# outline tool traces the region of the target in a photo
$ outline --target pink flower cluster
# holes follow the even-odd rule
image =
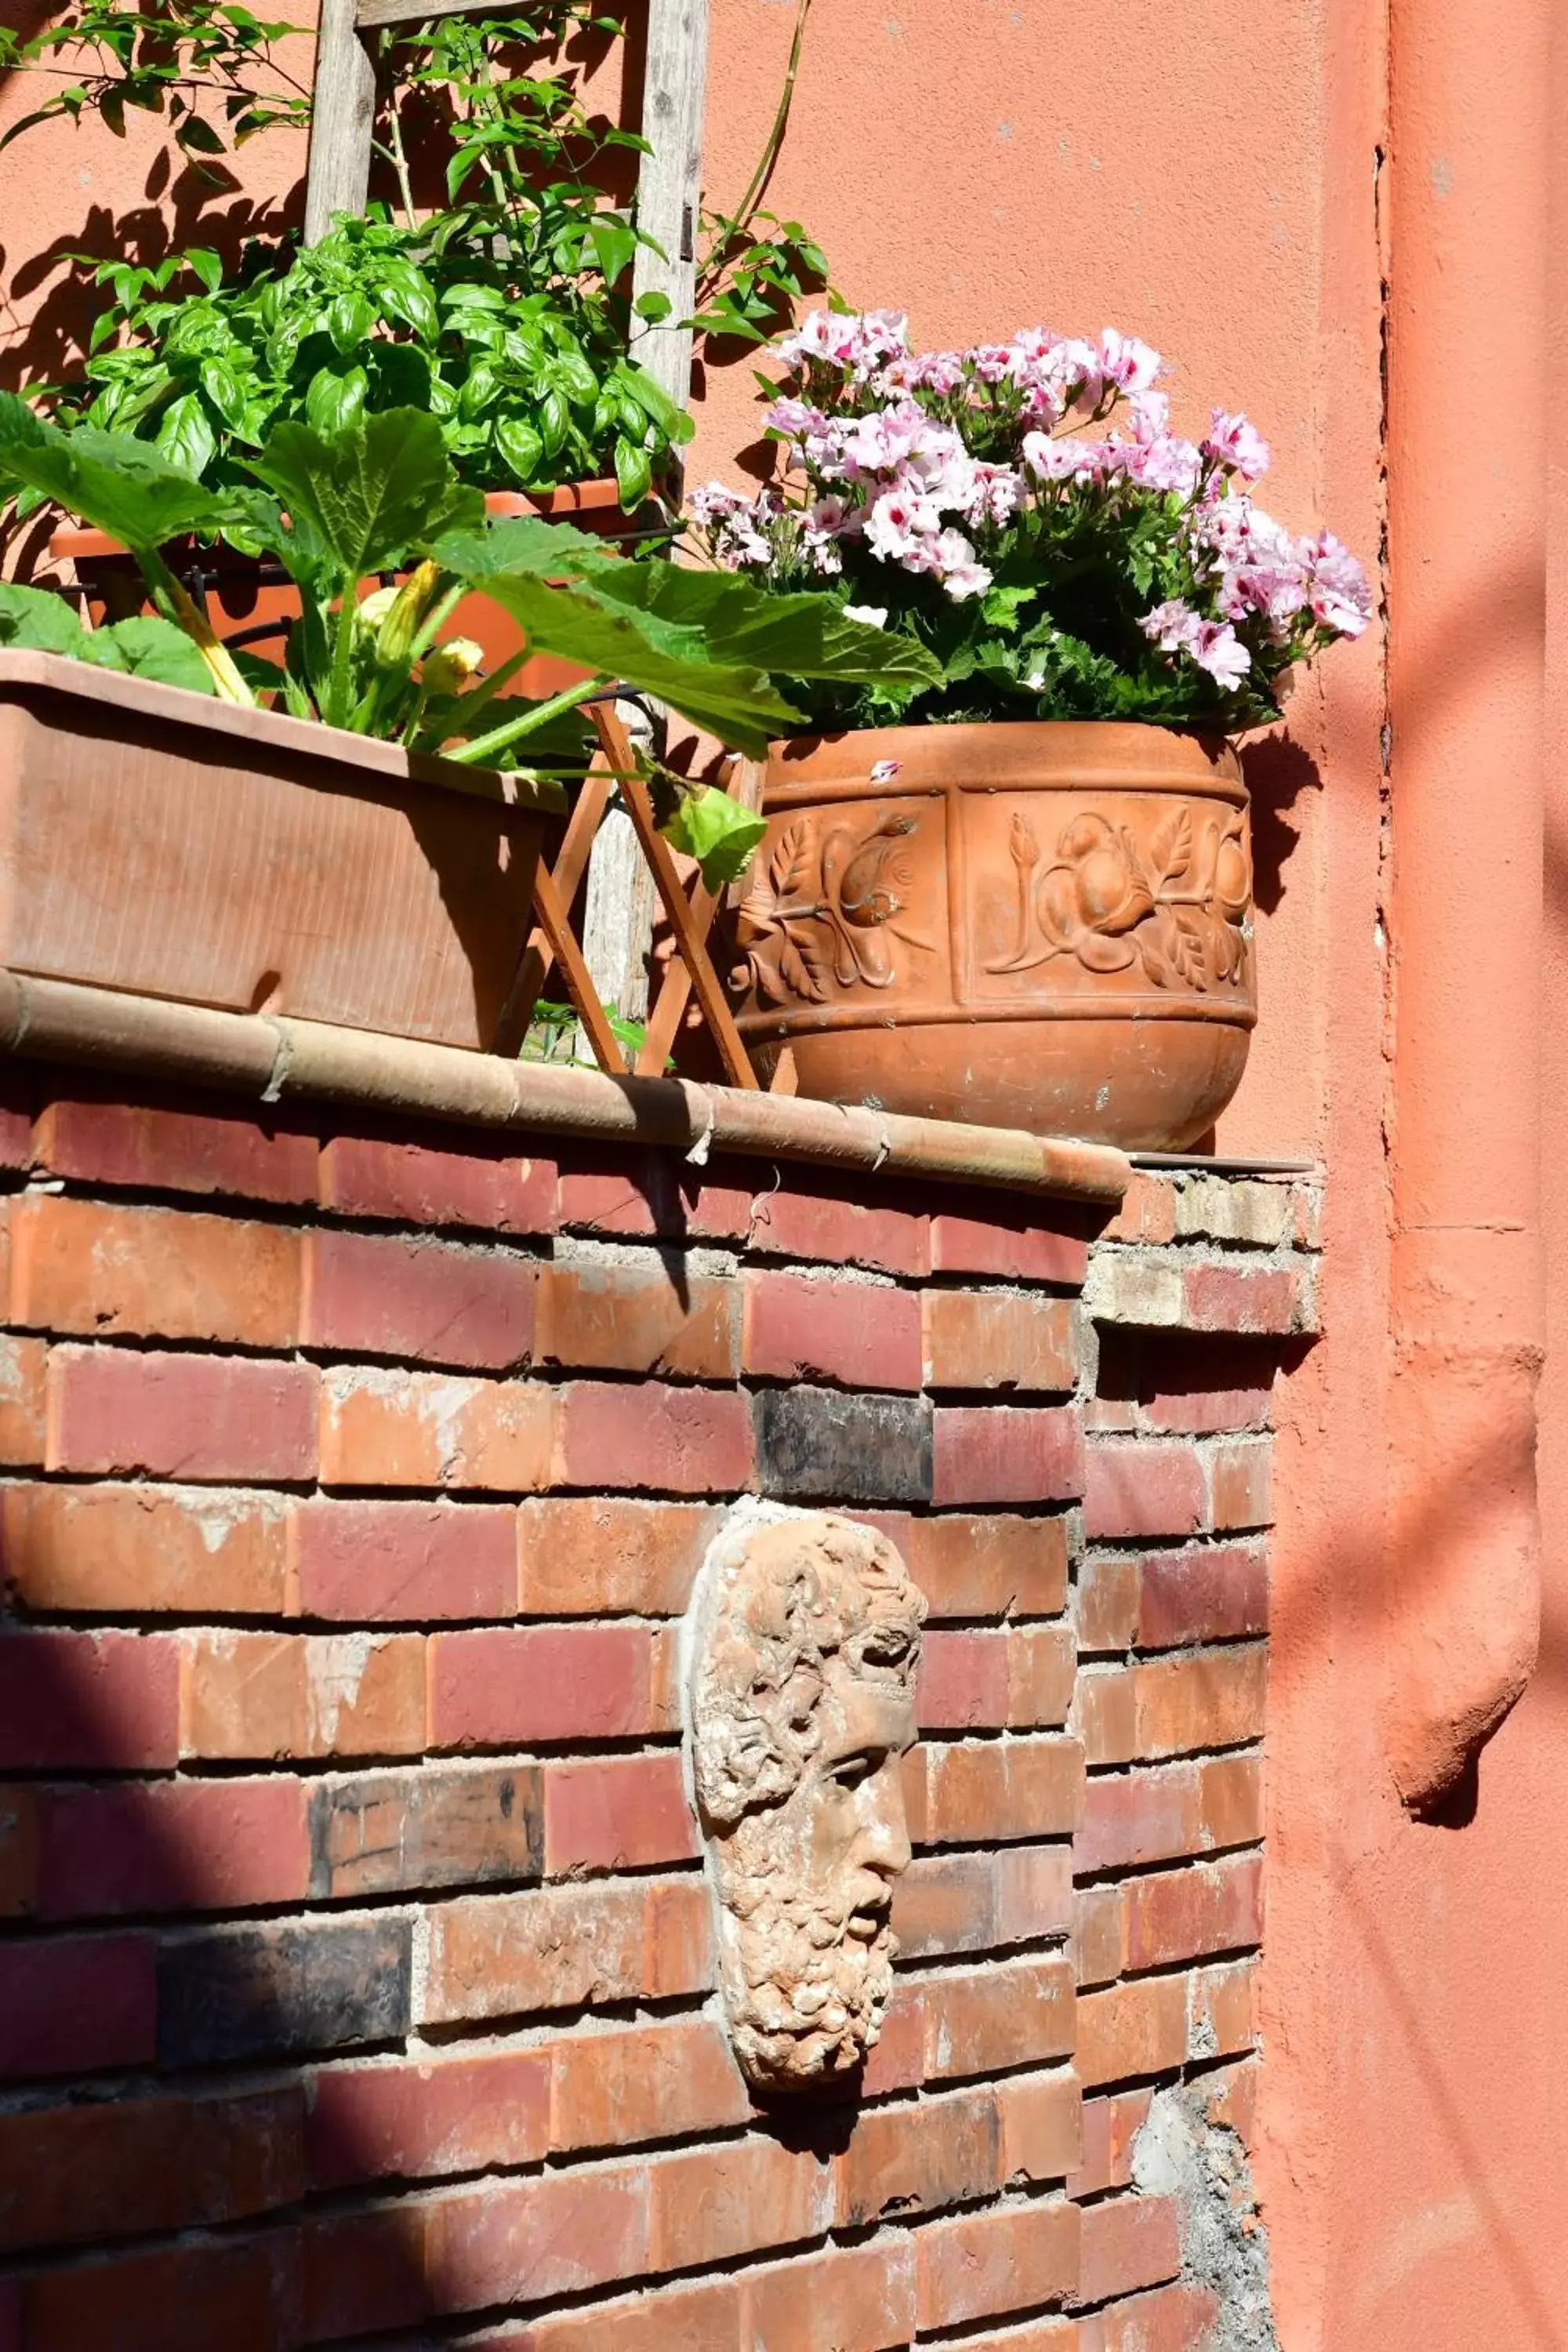
[[[856,579],[865,581],[867,561],[935,583],[956,603],[984,595],[1015,534],[1124,511],[1129,502],[1168,501],[1171,539],[1193,583],[1190,596],[1168,596],[1140,621],[1150,642],[1173,663],[1192,662],[1227,691],[1243,686],[1262,650],[1361,634],[1371,610],[1362,567],[1330,534],[1297,541],[1254,506],[1249,488],[1269,467],[1268,446],[1245,416],[1215,408],[1201,442],[1172,432],[1159,352],[1109,327],[1094,341],[1032,330],[963,351],[913,352],[904,312],[879,310],[859,314],[813,311],[777,349],[795,383],[773,401],[766,420],[801,488],[744,498],[714,483],[690,499],[716,562],[731,568],[771,568],[778,577],[841,574],[852,547]]]

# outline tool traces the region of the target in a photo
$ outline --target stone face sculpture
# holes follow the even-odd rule
[[[894,1883],[910,1861],[900,1764],[915,1736],[913,1689],[925,1605],[895,1547],[882,1535],[834,1515],[742,1504],[710,1548],[688,1618],[685,1685],[689,1779],[717,1899],[722,1995],[736,2058],[750,2085],[766,2093],[818,2087],[853,2074],[879,2037],[898,1947],[889,1922]]]

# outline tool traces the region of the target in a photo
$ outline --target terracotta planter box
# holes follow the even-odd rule
[[[765,1077],[787,1041],[803,1095],[906,1113],[1011,1126],[1142,1150],[1184,1150],[1205,1132],[1239,1085],[1256,1018],[1248,803],[1236,756],[1226,744],[1135,724],[1057,722],[889,729],[774,745],[763,802],[770,825],[739,926],[750,978],[738,1024]]]
[[[435,760],[294,719],[254,711],[36,652],[0,652],[0,964],[10,970],[231,1010],[273,1010],[313,1020],[479,1049],[489,1048],[529,932],[534,872],[552,800],[515,779]]]

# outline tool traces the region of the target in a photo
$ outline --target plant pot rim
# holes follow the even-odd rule
[[[546,815],[563,814],[568,803],[560,784],[491,768],[473,767],[282,713],[247,708],[157,681],[96,667],[59,655],[31,649],[0,649],[0,705],[30,689],[65,697],[96,709],[132,712],[149,722],[181,730],[199,727],[226,739],[318,760],[397,785],[485,800]]]
[[[597,478],[536,491],[492,491],[484,493],[487,513],[505,518],[531,513],[551,520],[620,505],[618,487],[614,478]],[[59,561],[129,556],[130,549],[109,534],[89,527],[64,523],[52,533],[47,550],[51,560]],[[243,566],[262,560],[243,555],[220,541],[215,542],[211,555],[226,565]]]
[[[1235,745],[1226,737],[1178,730],[1146,720],[961,721],[951,724],[906,724],[778,739],[769,745],[765,788],[768,805],[819,795],[826,789],[853,790],[858,797],[947,788],[974,777],[971,789],[1016,787],[1053,777],[1088,788],[1212,793],[1240,801],[1246,790]],[[896,773],[872,781],[868,768],[884,759],[898,761]]]

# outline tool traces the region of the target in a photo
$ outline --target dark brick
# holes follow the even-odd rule
[[[158,1958],[158,2063],[167,2068],[231,2063],[292,2052],[336,2049],[400,2038],[407,2032],[410,2011],[411,1926],[405,1919],[360,1921],[325,1918],[297,1926],[201,1934],[167,1944]]]
[[[931,1408],[925,1399],[846,1394],[809,1386],[761,1393],[753,1398],[759,1487],[765,1495],[814,1496],[844,1501],[928,1502],[931,1498],[932,1475]]]
[[[312,1897],[362,1896],[401,1889],[538,1879],[544,1863],[542,1777],[538,1767],[445,1768],[430,1765],[419,1770],[370,1774],[321,1784],[312,1794],[310,1817]]]

